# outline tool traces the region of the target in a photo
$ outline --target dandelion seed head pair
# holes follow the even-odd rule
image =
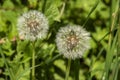
[[[83,54],[89,47],[90,33],[85,30],[85,29],[80,26],[75,25],[73,26],[68,25],[64,27],[61,27],[56,36],[56,44],[58,48],[60,54],[65,55],[63,56],[69,59],[74,59],[82,57]],[[25,39],[33,41],[37,39],[41,39],[46,37],[48,30],[49,26],[48,25],[48,21],[47,19],[42,13],[35,10],[34,10],[23,14],[20,18],[19,16],[18,22],[17,29],[18,27],[19,36],[23,36],[24,38]]]

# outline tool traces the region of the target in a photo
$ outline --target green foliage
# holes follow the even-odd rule
[[[71,61],[70,75],[68,80],[120,80],[120,64],[119,66],[120,58],[120,24],[120,10],[119,12],[120,4],[120,0],[65,0],[0,0],[0,80],[30,80],[31,76],[31,71],[34,67],[36,76],[35,74],[36,79],[41,80],[64,80],[66,71],[67,61],[64,57],[60,55],[57,49],[55,42],[55,37],[57,32],[59,28],[67,24],[75,24],[84,26],[91,34],[91,38],[90,42],[91,46],[89,50],[85,52],[82,58],[74,60]],[[17,20],[19,16],[25,12],[29,11],[30,10],[37,10],[43,13],[48,18],[49,24],[49,30],[47,38],[43,40],[36,40],[33,48],[32,42],[25,40],[23,40],[19,39],[17,29]],[[32,67],[32,55],[35,50],[35,65],[36,66]]]

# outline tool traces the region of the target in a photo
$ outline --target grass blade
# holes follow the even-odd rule
[[[84,28],[90,16],[94,10],[95,10],[99,3],[99,0],[98,0],[91,10],[87,17],[85,22],[84,22],[83,26]]]
[[[0,47],[0,53],[4,61],[5,65],[8,70],[9,76],[10,74],[10,79],[13,80],[14,80],[14,77],[12,76],[14,76],[12,72],[8,66],[8,64],[3,53],[1,46]]]
[[[114,39],[112,45],[111,43],[111,47],[110,45],[107,51],[106,59],[105,66],[105,80],[109,80],[109,70],[110,70],[113,58],[115,49],[116,48],[117,40],[117,34]]]

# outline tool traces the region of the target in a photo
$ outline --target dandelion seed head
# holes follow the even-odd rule
[[[74,59],[82,57],[82,56],[87,49],[89,49],[90,45],[89,47],[90,33],[85,30],[85,29],[80,26],[74,25],[76,26],[69,26],[68,24],[68,26],[60,28],[60,29],[57,34],[56,37],[56,42],[59,52],[59,53],[64,55],[64,57],[72,59]]]
[[[48,30],[49,26],[48,25],[48,20],[47,19],[42,13],[35,10],[32,10],[28,12],[23,14],[23,15],[18,18],[18,22],[17,27],[19,34],[19,36],[23,36],[25,40],[26,39],[33,41],[37,39],[38,37],[38,39],[42,39],[46,37]]]

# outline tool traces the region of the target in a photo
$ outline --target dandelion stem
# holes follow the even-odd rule
[[[70,69],[71,63],[71,59],[68,59],[68,64],[66,74],[65,80],[68,80],[69,76]]]
[[[33,47],[32,60],[32,80],[35,80],[35,47],[33,42]]]

